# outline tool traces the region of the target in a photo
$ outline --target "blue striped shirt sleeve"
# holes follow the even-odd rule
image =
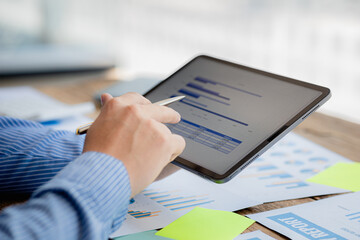
[[[92,152],[81,154],[84,142],[84,138],[67,131],[56,131],[45,127],[35,122],[4,117],[0,117],[0,193],[33,193],[31,199],[25,204],[9,207],[2,211],[0,215],[0,239],[68,239],[107,239],[108,235],[119,227],[126,215],[131,191],[128,175],[125,167],[121,161],[102,153]]]
[[[39,188],[33,195],[29,201],[21,205],[6,208],[0,215],[0,239],[4,240],[11,239],[64,239],[68,240],[77,239],[107,239],[110,233],[118,228],[126,215],[131,192],[129,178],[125,167],[122,162],[112,157],[105,154],[94,152],[88,152],[83,154],[74,161],[69,164],[50,181]]]
[[[35,122],[6,117],[0,117],[0,193],[31,193],[40,186],[51,179],[62,169],[81,154],[84,142],[84,136],[78,136],[71,132],[67,131],[62,131],[50,129],[40,124]]]

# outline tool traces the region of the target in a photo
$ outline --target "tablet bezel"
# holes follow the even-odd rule
[[[184,68],[185,68],[191,64],[196,60],[200,58],[204,58],[208,60],[234,67],[247,71],[259,74],[279,80],[305,87],[321,92],[321,95],[296,114],[296,115],[283,125],[274,131],[272,135],[257,146],[249,153],[244,157],[238,160],[236,164],[223,174],[218,174],[210,170],[196,164],[186,159],[179,157],[176,158],[172,163],[196,174],[211,180],[217,183],[223,183],[228,181],[242,170],[269,148],[299,124],[320,106],[330,98],[331,94],[330,89],[320,86],[294,79],[257,69],[220,59],[205,55],[199,55],[191,60],[179,69],[157,85],[144,94],[144,96],[156,90],[160,86],[165,83]]]

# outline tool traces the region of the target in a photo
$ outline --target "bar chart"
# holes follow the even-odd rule
[[[218,99],[204,95],[199,93],[195,93],[189,90],[185,89],[180,89],[178,92],[187,96],[193,98],[197,99],[201,97],[218,103],[228,106],[231,105],[228,102],[222,101]]]
[[[294,165],[299,166],[304,165],[304,162],[300,160],[297,160],[292,159],[285,161],[285,164],[290,165]]]
[[[320,164],[328,164],[329,160],[327,158],[323,157],[311,157],[313,158],[309,158],[310,163],[311,162],[314,162]]]
[[[290,178],[294,177],[290,174],[285,172],[280,172],[282,173],[275,173],[275,174],[273,173],[267,176],[261,177],[258,179],[263,179],[278,178],[282,179],[286,178]]]
[[[128,210],[128,214],[132,216],[137,219],[152,217],[159,216],[158,212],[159,214],[161,211],[148,212],[146,211],[134,211],[130,210],[129,212]]]
[[[210,90],[198,84],[192,83],[188,83],[186,86],[193,89],[215,96],[218,98],[219,98],[229,101],[230,99],[231,98],[220,95],[220,93]]]
[[[142,194],[138,194],[130,201],[130,205],[128,207],[128,211],[122,224],[120,228],[112,234],[111,238],[130,234],[164,227],[173,221],[178,218],[173,212],[146,197]]]
[[[193,208],[199,206],[204,205],[215,202],[215,200],[210,199],[208,194],[199,195],[185,194],[180,191],[166,191],[150,190],[146,190],[142,193],[146,196],[172,211],[180,211],[186,209]]]
[[[213,183],[195,175],[185,170],[180,170],[170,176],[162,180],[155,182],[139,194],[153,205],[157,205],[159,206],[157,210],[161,210],[164,212],[168,211],[177,216],[181,216],[196,207],[200,207],[219,210],[232,211],[259,204],[258,200],[250,199],[244,194],[235,194],[220,187],[220,185]],[[149,211],[157,211],[152,209],[144,208],[140,208],[136,210],[146,209]]]
[[[295,152],[293,153],[304,155],[310,155],[312,153],[310,149],[297,149],[293,151]]]
[[[360,222],[360,212],[356,212],[354,213],[353,213],[345,215],[349,221],[350,220]]]
[[[272,151],[271,156],[278,157],[284,157],[288,155],[287,153],[283,152],[273,152]]]
[[[265,162],[260,162],[260,163],[256,161],[256,162],[252,164],[247,168],[252,169],[256,169],[256,171],[262,171],[278,169],[278,167],[273,164]]]
[[[244,93],[254,96],[258,97],[262,97],[262,96],[256,93],[251,92],[234,86],[231,86],[222,82],[211,80],[203,77],[197,76],[194,80],[202,83],[214,85],[220,85],[224,87],[228,88]]]
[[[187,97],[179,102],[183,104],[187,105],[196,109],[210,114],[233,122],[244,126],[248,126],[248,123],[227,115],[228,114],[223,114],[213,109],[224,109],[231,106],[231,99],[230,95],[235,94],[239,94],[235,92],[248,95],[252,97],[261,98],[262,96],[256,93],[241,89],[236,86],[231,86],[227,84],[221,82],[208,79],[203,77],[197,76],[190,81],[185,84],[182,88],[177,92]]]
[[[318,169],[312,168],[304,168],[306,169],[301,169],[300,172],[306,174],[313,175],[318,173],[322,170]]]
[[[246,178],[248,179],[255,178],[259,181],[263,181],[266,185],[264,187],[269,188],[279,187],[287,189],[297,188],[309,186],[309,184],[303,181],[298,179],[292,174],[279,167],[267,162],[262,162],[258,163],[256,162],[251,165],[247,168],[251,171],[246,171],[242,174],[240,174],[238,178]]]
[[[288,180],[290,181],[285,181],[275,182],[271,184],[265,186],[270,188],[275,187],[284,187],[286,189],[291,189],[304,187],[309,186],[309,184],[301,180]]]

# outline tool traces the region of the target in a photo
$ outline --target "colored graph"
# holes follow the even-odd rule
[[[229,106],[230,104],[226,102],[210,97],[202,94],[196,93],[186,89],[180,89],[178,92],[180,93],[196,99],[201,98],[199,97],[205,98],[209,100],[215,101],[215,102],[223,104]]]
[[[219,82],[201,77],[195,77],[192,81],[188,82],[184,87],[178,90],[177,92],[187,96],[186,98],[181,100],[180,103],[181,103],[205,112],[234,122],[248,127],[248,124],[244,122],[219,113],[211,110],[211,107],[207,106],[212,103],[230,106],[230,97],[226,96],[230,88],[233,91],[238,91],[257,97],[262,97],[261,95],[242,89]],[[225,94],[220,93],[221,89],[227,90],[223,91]],[[218,85],[215,91],[213,85]]]
[[[273,152],[269,155],[276,157],[282,157],[287,156],[287,153],[281,152]]]
[[[197,206],[205,205],[211,203],[216,201],[214,200],[209,199],[208,194],[200,195],[190,195],[182,196],[181,191],[165,191],[149,190],[145,190],[144,189],[143,194],[152,200],[153,200],[172,211],[180,211],[186,209],[193,208]]]
[[[314,158],[309,158],[310,163],[311,162],[314,162],[320,164],[326,164],[330,161],[326,158],[322,157],[312,157]]]
[[[271,202],[275,201],[299,198],[345,192],[346,191],[338,188],[332,188],[324,185],[312,183],[307,181],[311,176],[315,175],[338,161],[342,161],[346,162],[347,160],[293,133],[290,133],[272,147],[259,158],[252,163],[241,172],[232,180],[222,185],[229,191],[240,192],[247,192],[252,198],[261,199],[265,202]]]
[[[261,157],[257,158],[254,162],[261,162],[265,161],[265,158]]]
[[[256,162],[252,164],[247,168],[252,169],[256,169],[258,171],[264,171],[277,169],[277,166],[264,162],[266,163],[256,163]]]
[[[248,124],[243,122],[229,117],[218,113],[207,109],[193,104],[194,103],[191,103],[185,99],[181,99],[180,102],[187,105],[201,110],[216,116],[232,121],[245,126],[248,126]]]
[[[300,180],[288,180],[290,181],[286,181],[276,182],[266,186],[269,187],[278,187],[283,186],[287,189],[299,188],[302,187],[308,186],[310,185]]]
[[[227,84],[220,82],[208,79],[201,77],[197,76],[194,80],[198,82],[204,83],[205,84],[218,85],[238,91],[244,93],[254,96],[259,97],[263,97],[260,95],[255,93],[242,89],[239,88],[234,86],[231,86]]]
[[[241,141],[207,128],[203,126],[193,123],[184,119],[182,119],[179,123],[170,125],[168,125],[169,129],[174,133],[182,136],[221,152],[227,154],[234,150],[241,142]]]
[[[267,188],[288,189],[293,189],[305,187],[310,186],[302,178],[298,176],[292,171],[306,164],[306,162],[293,158],[291,160],[291,154],[283,151],[274,150],[263,157],[261,161],[256,161],[253,163],[244,172],[239,174],[238,178],[245,178],[249,179],[253,178],[255,182],[256,181],[262,182],[263,186]],[[318,170],[314,168],[304,168],[297,170],[301,173],[310,174],[315,174]],[[290,172],[288,168],[291,166],[293,168]],[[286,157],[281,159],[280,157]]]
[[[237,177],[240,178],[256,178],[263,181],[274,179],[288,179],[284,181],[280,181],[270,182],[271,183],[265,185],[265,187],[269,188],[278,187],[283,187],[287,189],[290,189],[303,187],[308,186],[308,184],[300,180],[296,179],[295,180],[293,175],[285,171],[279,169],[278,171],[273,171],[271,170],[278,169],[278,167],[269,163],[265,162],[261,162],[257,163],[256,162],[254,163],[247,168],[250,169],[255,169],[256,173],[251,173],[241,174]]]
[[[280,179],[286,178],[290,178],[294,177],[290,174],[286,173],[276,173],[278,174],[274,173],[276,174],[267,175],[269,176],[259,177],[259,179],[263,179],[278,178],[282,178]]]
[[[249,173],[243,174],[245,173],[240,173],[238,177],[239,178],[256,178],[259,180],[269,179],[274,178],[279,178],[281,179],[286,178],[290,178],[294,177],[292,175],[287,173],[283,171],[277,171],[273,172],[274,171],[270,172],[263,172]]]
[[[299,160],[288,160],[284,162],[286,163],[285,164],[289,165],[293,165],[298,166],[304,165],[304,162]]]
[[[269,188],[278,187],[283,187],[289,189],[298,188],[308,186],[308,184],[301,180],[295,179],[293,175],[287,172],[282,170],[276,166],[266,161],[261,162],[256,162],[250,165],[247,169],[253,169],[257,172],[253,173],[241,174],[240,173],[239,178],[256,178],[264,181],[274,179],[285,179],[287,180],[271,182],[265,186]],[[303,164],[303,162],[298,160],[288,160],[284,161],[285,165],[290,165],[299,166]],[[303,172],[306,173],[314,169],[304,169]],[[273,157],[275,155],[269,154]],[[277,151],[273,153],[278,153]],[[272,171],[277,170],[278,171]]]
[[[320,170],[318,169],[314,169],[310,168],[308,169],[303,169],[299,171],[302,173],[309,174],[313,174],[312,175],[320,172]]]
[[[347,218],[348,216],[348,220],[353,220],[359,222],[360,222],[360,212],[357,212],[353,213],[345,215]]]
[[[206,93],[225,100],[230,100],[230,98],[220,95],[220,93],[218,93],[218,92],[207,89],[200,85],[193,83],[188,83],[186,86],[190,88],[192,88],[199,91],[204,92]]]
[[[289,189],[298,188],[308,186],[308,184],[300,180],[293,178],[295,177],[291,174],[278,168],[277,166],[265,161],[263,162],[256,162],[252,164],[248,168],[249,170],[253,169],[257,172],[253,173],[245,173],[239,175],[238,178],[257,178],[257,180],[264,181],[274,179],[275,181],[265,185],[265,187],[269,188],[278,187],[283,187]],[[294,164],[291,160],[287,160],[290,164]],[[276,181],[277,178],[278,180],[283,179],[287,179],[282,181]],[[299,165],[299,163],[295,162],[295,166]],[[277,170],[278,171],[272,171]]]
[[[147,212],[149,211],[134,211],[130,210],[132,211],[128,211],[128,215],[129,214],[135,218],[138,219],[151,217],[160,216],[156,213],[160,213],[162,211]]]
[[[294,153],[303,155],[307,155],[312,153],[312,151],[308,149],[298,149],[294,150]]]

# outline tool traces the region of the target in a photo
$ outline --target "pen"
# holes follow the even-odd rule
[[[173,97],[156,102],[154,104],[162,106],[166,106],[172,103],[180,100],[186,97],[184,96],[175,96],[177,97]],[[92,122],[85,125],[81,126],[76,129],[76,134],[79,135],[85,134],[92,124]]]

